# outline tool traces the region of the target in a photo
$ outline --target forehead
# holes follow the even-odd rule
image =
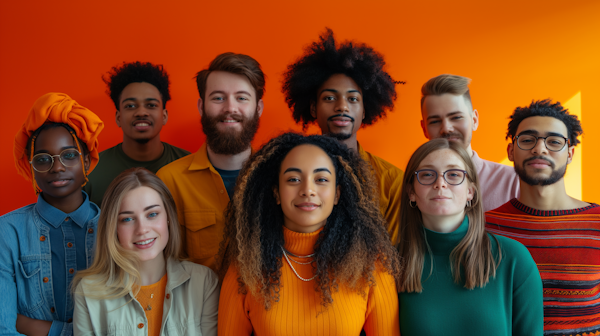
[[[135,83],[131,83],[125,87],[121,93],[120,101],[122,102],[126,99],[132,98],[137,100],[156,99],[162,102],[161,94],[155,86],[151,84],[144,82],[137,82]]]
[[[121,202],[120,211],[140,211],[149,206],[159,204],[157,205],[163,206],[162,200],[158,192],[151,188],[146,186],[142,186],[128,191],[124,196]]]
[[[253,97],[256,96],[256,92],[248,78],[246,76],[223,71],[214,71],[209,74],[207,78],[206,89],[206,94],[209,95],[215,91],[221,91],[225,93],[234,93],[238,92],[243,91],[250,93]]]
[[[362,91],[355,81],[350,77],[343,74],[335,74],[330,77],[322,84],[318,90],[318,95],[323,91],[321,90],[332,89],[341,92],[353,91],[357,91],[362,94]]]
[[[40,132],[35,140],[34,151],[46,151],[52,154],[59,154],[64,147],[71,147],[76,146],[73,138],[69,131],[65,128],[61,126],[57,126],[57,127],[46,129]]]
[[[540,135],[544,135],[548,133],[557,133],[561,134],[566,137],[568,136],[567,126],[560,120],[553,117],[541,116],[534,116],[522,120],[519,125],[516,134],[518,135],[524,131],[535,131]]]
[[[329,156],[318,146],[307,144],[303,144],[292,149],[287,155],[283,161],[281,167],[281,172],[290,167],[299,168],[304,172],[310,171],[311,173],[314,169],[321,168],[328,168],[333,174],[333,164]]]
[[[426,96],[423,103],[422,112],[424,118],[433,116],[437,116],[442,117],[450,113],[457,112],[470,113],[471,111],[462,95],[455,95],[447,93],[448,94],[436,95],[432,95]]]
[[[432,168],[437,170],[442,171],[448,168],[457,168],[464,169],[466,168],[465,164],[459,155],[451,149],[446,148],[432,152],[423,159],[419,165],[419,169],[422,168]]]

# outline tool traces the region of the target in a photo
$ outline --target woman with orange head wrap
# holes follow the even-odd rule
[[[0,217],[0,311],[0,334],[55,335],[71,335],[73,307],[70,284],[77,270],[85,269],[92,263],[97,221],[100,210],[81,189],[87,180],[87,175],[98,162],[98,136],[103,127],[103,122],[94,113],[82,106],[65,94],[59,93],[48,93],[37,100],[29,112],[25,122],[15,137],[14,156],[18,172],[31,182],[38,197],[37,202],[9,213]]]

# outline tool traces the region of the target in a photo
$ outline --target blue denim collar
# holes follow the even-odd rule
[[[55,228],[58,228],[63,223],[67,217],[71,218],[80,228],[87,224],[91,209],[88,195],[83,190],[84,201],[78,209],[71,213],[67,214],[47,203],[43,198],[41,192],[38,196],[38,199],[35,207],[38,213],[44,220]]]

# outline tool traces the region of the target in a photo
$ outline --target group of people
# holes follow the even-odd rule
[[[357,140],[358,129],[381,121],[394,106],[397,82],[386,72],[383,56],[364,43],[337,42],[329,29],[285,70],[282,90],[295,122],[305,126],[316,123],[323,135],[281,134],[256,150],[251,147],[264,107],[265,78],[259,63],[248,55],[229,53],[218,55],[206,69],[197,73],[198,109],[206,141],[195,154],[161,141],[160,130],[168,122],[169,78],[162,66],[134,61],[113,68],[104,79],[116,109],[116,122],[123,132],[123,143],[98,153],[98,137],[105,124],[92,112],[63,93],[48,93],[36,101],[15,138],[14,157],[18,172],[32,182],[38,202],[0,216],[0,335],[543,335],[591,335],[600,334],[600,234],[600,206],[567,196],[564,176],[582,132],[580,121],[557,102],[542,99],[514,110],[508,124],[508,155],[515,169],[480,158],[471,147],[471,138],[479,123],[479,112],[472,106],[468,78],[446,74],[432,78],[422,86],[421,126],[428,140],[413,153],[404,171],[365,150]]]

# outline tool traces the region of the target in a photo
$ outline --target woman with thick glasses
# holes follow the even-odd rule
[[[416,335],[541,335],[543,331],[542,284],[538,270],[531,256],[525,247],[514,240],[489,234],[484,227],[485,221],[475,168],[467,152],[457,144],[444,139],[435,139],[419,147],[412,156],[405,171],[402,195],[401,220],[402,238],[398,246],[399,252],[404,264],[400,277],[399,294],[401,335],[405,336]]]
[[[15,137],[14,150],[15,162],[19,173],[31,181],[38,196],[37,202],[0,217],[0,300],[0,334],[55,335],[72,335],[73,302],[70,289],[71,281],[77,272],[88,267],[93,259],[96,230],[100,210],[81,189],[87,180],[87,175],[98,162],[98,136],[103,127],[103,122],[93,113],[62,93],[49,93],[38,99],[30,111],[24,124]]]

